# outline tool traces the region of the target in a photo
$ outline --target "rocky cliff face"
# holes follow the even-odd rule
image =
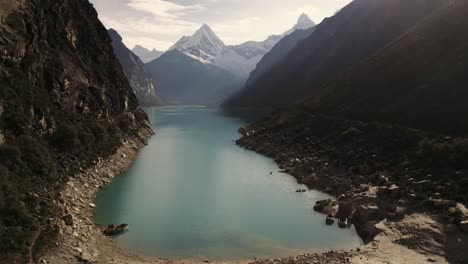
[[[466,135],[468,131],[468,120],[464,117],[468,112],[468,90],[466,86],[468,82],[468,51],[468,34],[463,33],[464,27],[468,22],[468,3],[464,1],[451,1],[451,3],[435,12],[416,26],[373,56],[359,64],[345,74],[334,81],[318,90],[317,95],[305,101],[304,105],[311,111],[366,121],[374,121],[390,123],[396,123],[414,128],[452,134]]]
[[[302,41],[312,34],[315,29],[314,27],[306,29],[298,29],[294,31],[288,35],[284,37],[277,43],[273,47],[257,64],[254,70],[251,72],[249,77],[244,86],[244,87],[248,87],[256,82],[261,76],[267,72],[279,62],[287,56],[290,51],[294,49],[298,43]],[[236,104],[237,98],[237,94],[222,104],[226,107],[230,107],[232,103]],[[245,90],[241,90],[241,95],[243,91]]]
[[[139,57],[135,55],[132,51],[128,49],[122,41],[122,37],[113,29],[108,30],[111,39],[115,54],[120,62],[125,74],[127,77],[136,95],[139,102],[142,106],[159,106],[164,104],[163,100],[157,95],[156,91],[155,82],[151,76],[145,71],[144,64]]]
[[[126,141],[137,140],[144,142],[152,132],[145,113],[139,108],[137,100],[115,56],[106,30],[99,21],[95,9],[87,0],[31,0],[25,1],[3,0],[0,6],[0,183],[0,262],[6,261],[4,257],[18,256],[18,252],[28,253],[31,258],[36,247],[42,246],[39,241],[48,241],[44,238],[53,234],[45,219],[51,214],[58,213],[47,200],[54,195],[46,192],[52,187],[59,190],[64,177],[90,165],[100,157],[107,156]],[[7,263],[23,262],[9,259]]]

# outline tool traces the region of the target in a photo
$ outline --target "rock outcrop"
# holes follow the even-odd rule
[[[33,262],[35,253],[46,244],[35,241],[54,241],[55,234],[47,223],[49,216],[58,212],[52,198],[62,187],[66,177],[93,165],[101,158],[110,155],[128,139],[144,143],[152,133],[146,114],[142,111],[123,71],[113,52],[111,40],[92,5],[87,0],[31,0],[27,1],[3,0],[0,6],[0,129],[2,140],[0,147],[0,263],[18,263]],[[67,223],[74,222],[67,216]]]
[[[109,29],[108,32],[110,37],[111,37],[115,55],[116,55],[136,95],[140,105],[148,107],[165,105],[164,104],[163,100],[158,96],[156,87],[157,83],[147,72],[141,59],[130,50],[125,45],[122,41],[122,37],[113,29]]]

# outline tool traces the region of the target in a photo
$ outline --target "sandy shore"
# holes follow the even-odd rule
[[[39,263],[117,263],[121,264],[154,263],[207,263],[207,261],[179,260],[175,261],[139,256],[118,247],[114,240],[102,235],[102,229],[94,223],[93,217],[96,195],[100,188],[104,188],[115,177],[125,172],[132,164],[136,157],[138,150],[144,146],[144,142],[136,141],[127,142],[112,156],[97,163],[95,167],[91,168],[72,178],[68,182],[65,189],[61,191],[59,204],[63,207],[64,214],[60,217],[50,219],[50,225],[57,229],[58,235],[56,243],[46,250],[39,259]],[[444,238],[445,227],[435,220],[433,216],[425,214],[412,214],[397,222],[389,222],[383,221],[377,224],[378,229],[384,230],[372,242],[361,248],[350,252],[329,252],[321,254],[310,254],[281,259],[273,259],[231,262],[230,263],[369,263],[448,263],[439,251],[443,246],[438,238]]]

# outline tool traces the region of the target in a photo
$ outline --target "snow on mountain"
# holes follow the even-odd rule
[[[132,52],[138,56],[144,63],[147,63],[156,59],[160,57],[160,56],[164,53],[155,49],[151,50],[149,50],[139,45],[136,45],[132,50]]]
[[[242,78],[247,79],[250,73],[254,70],[257,63],[261,60],[263,56],[271,50],[273,46],[277,43],[284,37],[299,29],[307,29],[315,26],[315,24],[306,14],[302,14],[299,18],[297,24],[291,29],[280,35],[273,35],[261,42],[251,41],[238,45],[233,45],[227,46],[213,31],[209,26],[205,24],[191,36],[184,36],[174,45],[169,50],[176,49],[183,52],[187,55],[204,63],[210,63],[229,71]]]
[[[202,62],[209,62],[215,64],[215,58],[225,50],[226,46],[223,42],[212,30],[207,24],[203,24],[201,28],[196,31],[194,35],[190,37],[186,36],[182,37],[176,44],[169,49],[170,50],[176,49],[185,53],[193,55],[196,57],[200,58]]]

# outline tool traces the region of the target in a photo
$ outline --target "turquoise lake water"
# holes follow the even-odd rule
[[[280,257],[332,249],[351,249],[362,244],[354,228],[346,229],[325,225],[325,216],[314,212],[312,208],[317,200],[331,198],[327,195],[316,191],[296,194],[295,189],[306,187],[297,184],[294,178],[286,174],[278,173],[279,169],[273,160],[236,146],[233,141],[239,137],[237,130],[245,121],[225,115],[222,110],[191,107],[166,107],[146,109],[157,134],[142,151],[129,171],[115,180],[98,194],[95,221],[100,225],[127,223],[131,226],[128,232],[115,238],[121,247],[139,254],[172,259],[225,260],[239,260],[266,257]]]

